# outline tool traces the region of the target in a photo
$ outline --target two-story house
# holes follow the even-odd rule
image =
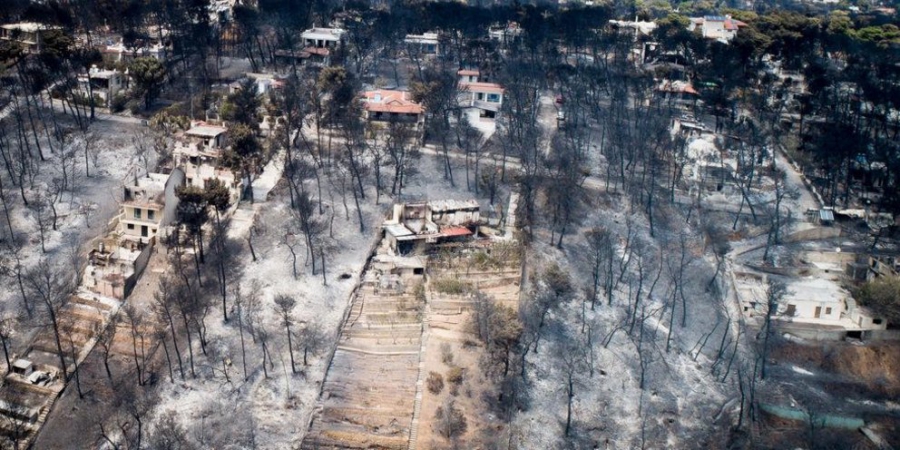
[[[474,82],[464,81],[459,82],[459,102],[461,106],[477,108],[479,110],[481,117],[494,118],[500,110],[502,106],[504,94],[504,89],[500,84],[477,81]],[[460,70],[458,73],[461,79],[473,79],[478,80],[479,75],[477,71]]]
[[[691,18],[688,27],[689,32],[699,31],[704,38],[713,39],[726,43],[733,39],[737,34],[740,28],[748,24],[731,18],[730,14],[724,16],[708,16],[697,18]]]
[[[175,167],[183,171],[186,185],[204,188],[211,179],[218,179],[227,185],[235,197],[240,193],[241,181],[232,170],[224,166],[224,154],[227,143],[227,127],[209,124],[196,120],[192,125],[176,142],[173,152]]]
[[[337,48],[341,43],[346,30],[338,28],[311,28],[301,33],[301,39],[305,47],[310,48],[327,49],[332,50]]]
[[[59,27],[33,22],[23,22],[19,23],[0,25],[0,40],[11,41],[20,44],[27,53],[36,53],[40,52],[42,47],[44,36],[49,32],[60,29]]]
[[[436,56],[440,55],[439,35],[433,32],[428,32],[421,35],[411,34],[406,35],[404,42],[407,48],[407,52],[414,55],[432,56]]]
[[[83,96],[93,95],[99,98],[102,102],[101,106],[109,107],[113,99],[126,88],[126,76],[121,72],[114,70],[99,69],[96,65],[93,65],[87,74],[82,74],[78,76],[78,80],[79,90]]]
[[[410,93],[405,91],[385,90],[364,91],[362,98],[363,107],[365,118],[369,121],[398,122],[413,123],[419,125],[424,119],[424,108],[419,104],[412,100]]]
[[[121,205],[121,209],[118,219],[117,232],[122,240],[148,244],[155,238],[163,222],[164,211],[166,204],[166,184],[169,178],[167,174],[150,173],[143,177],[137,178],[131,183],[124,186],[124,200]]]

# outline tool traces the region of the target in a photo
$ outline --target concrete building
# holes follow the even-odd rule
[[[98,241],[88,256],[89,260],[84,273],[81,286],[88,291],[104,297],[121,300],[125,299],[130,293],[134,287],[137,279],[146,267],[152,252],[153,245],[140,246],[119,242],[112,238],[108,238]]]
[[[155,43],[142,47],[127,47],[121,42],[113,44],[101,48],[101,53],[105,62],[111,64],[119,62],[123,62],[127,63],[137,58],[148,57],[156,59],[160,61],[165,61],[168,53],[168,47],[160,43]]]
[[[189,129],[183,135],[191,142],[197,144],[198,148],[205,150],[218,150],[224,148],[227,134],[227,128],[223,126],[209,124],[199,121],[194,121]]]
[[[488,32],[489,38],[504,44],[512,42],[520,38],[524,32],[524,31],[517,22],[510,22],[505,25],[497,25],[489,27]]]
[[[174,171],[171,175],[156,173],[151,173],[136,179],[124,187],[124,200],[121,205],[120,214],[113,220],[117,220],[116,233],[124,241],[132,241],[144,245],[150,244],[156,237],[160,230],[174,220],[175,208],[177,201],[174,190],[183,183],[183,176],[181,171]]]
[[[301,33],[301,39],[305,47],[331,49],[337,48],[340,44],[347,30],[336,28],[311,28]]]
[[[655,93],[657,98],[671,105],[684,106],[693,106],[699,100],[700,94],[693,86],[690,82],[677,80],[663,80],[656,86]]]
[[[421,125],[424,120],[424,108],[419,104],[413,101],[410,93],[405,91],[385,90],[375,90],[364,92],[362,99],[365,118],[369,121],[397,122],[412,123]]]
[[[480,71],[476,69],[460,69],[457,73],[459,77],[459,83],[460,85],[479,82],[480,76]]]
[[[724,16],[707,16],[699,18],[691,18],[688,26],[688,30],[693,32],[698,31],[704,38],[713,39],[726,43],[733,39],[737,34],[740,28],[747,24],[732,18],[729,14]]]
[[[458,201],[454,199],[428,202],[418,202],[394,205],[390,216],[383,224],[384,235],[390,252],[395,255],[407,255],[423,245],[435,244],[463,239],[468,239],[481,221],[479,204],[474,200]]]
[[[502,107],[504,92],[503,87],[496,83],[476,82],[459,82],[460,97],[459,100],[461,106],[466,107],[473,107],[479,109],[481,116],[491,118],[495,117]],[[473,77],[480,77],[477,74]],[[474,75],[466,75],[470,77]]]
[[[17,23],[0,25],[0,40],[16,42],[21,45],[26,52],[31,53],[37,53],[41,51],[44,37],[49,32],[60,29],[59,27],[33,22],[23,22]]]
[[[242,183],[239,177],[229,168],[224,165],[224,155],[227,137],[227,128],[222,126],[208,124],[203,122],[194,122],[192,127],[184,133],[181,139],[176,140],[173,156],[176,168],[184,172],[184,184],[201,188],[205,188],[211,178],[221,180],[231,191],[233,200],[237,200],[240,194]]]
[[[125,74],[116,70],[99,69],[95,64],[87,73],[78,76],[79,90],[83,96],[92,95],[100,98],[102,102],[101,106],[110,107],[112,101],[118,94],[123,92],[127,88]]]
[[[409,34],[405,37],[404,42],[407,48],[407,52],[416,55],[439,56],[440,54],[439,35],[434,32],[428,32],[420,35]]]

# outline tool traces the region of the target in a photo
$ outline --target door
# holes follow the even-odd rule
[[[143,237],[147,237],[148,235],[148,226],[142,226],[141,229],[141,236]],[[818,315],[817,316],[818,318]]]
[[[815,312],[814,317],[818,319],[821,315],[821,306],[817,306],[815,309]]]

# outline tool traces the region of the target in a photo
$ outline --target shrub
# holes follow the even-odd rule
[[[431,371],[426,380],[427,388],[432,394],[437,395],[441,393],[444,387],[444,383],[442,375],[436,372]]]
[[[470,284],[461,280],[452,278],[442,278],[432,282],[433,289],[438,292],[453,295],[461,295],[467,293],[471,288]]]
[[[127,101],[125,107],[133,114],[138,114],[141,110],[144,104],[139,100],[134,99]]]
[[[124,110],[128,101],[128,97],[123,94],[119,94],[114,97],[110,103],[110,108],[112,112],[116,113],[120,112]]]
[[[467,422],[463,413],[455,405],[454,400],[451,398],[446,400],[443,405],[438,407],[435,412],[435,421],[434,426],[436,431],[446,439],[450,440],[465,433],[467,426]]]
[[[458,367],[452,367],[447,373],[447,380],[449,383],[458,385],[462,383],[464,379],[465,369]]]
[[[441,344],[440,348],[441,352],[441,358],[443,363],[449,366],[453,364],[454,355],[450,344],[445,342]]]

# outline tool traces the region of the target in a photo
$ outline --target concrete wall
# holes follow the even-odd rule
[[[165,205],[162,214],[162,218],[160,224],[160,228],[165,227],[175,221],[176,209],[178,203],[178,199],[175,193],[176,188],[181,186],[184,184],[185,176],[183,171],[179,168],[175,168],[171,173],[165,185]]]
[[[793,233],[785,237],[785,242],[796,242],[828,239],[838,237],[841,235],[841,227],[817,227],[810,229],[804,230]]]
[[[780,332],[785,332],[803,339],[817,341],[836,341],[843,340],[846,336],[846,330],[824,329],[818,329],[807,326],[794,326],[790,323],[778,322],[778,328]]]
[[[791,316],[809,323],[836,324],[840,322],[841,313],[843,309],[843,305],[836,302],[827,302],[803,299],[790,298],[784,300],[783,303],[779,308],[779,313],[785,313],[790,305],[794,305],[796,309],[795,315]],[[821,308],[819,318],[815,318],[815,311],[817,307]]]
[[[129,277],[126,280],[124,288],[124,295],[123,299],[130,295],[138,280],[142,274],[148,263],[151,255],[155,247],[155,239],[152,239],[149,245],[144,247],[134,263],[134,273]]]
[[[120,218],[119,231],[124,235],[130,237],[134,240],[140,239],[144,241],[156,235],[160,227],[160,221],[163,213],[160,209],[156,208],[137,207],[126,205],[123,208],[123,214]],[[134,219],[134,211],[140,209],[141,219]],[[142,236],[142,229],[145,225],[149,231],[146,236]],[[152,210],[154,215],[154,220],[148,219],[150,210]],[[127,228],[129,224],[133,226],[132,229]]]
[[[873,341],[900,341],[900,330],[871,330],[863,332],[863,339]]]

